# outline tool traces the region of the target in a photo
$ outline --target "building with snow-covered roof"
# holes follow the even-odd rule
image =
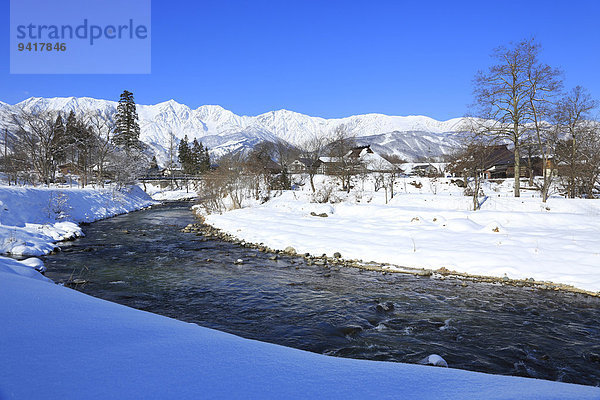
[[[424,176],[431,177],[440,176],[441,174],[440,170],[433,165],[431,164],[423,164],[419,165],[415,165],[412,169],[413,173],[419,176]]]
[[[398,168],[390,162],[380,155],[373,151],[369,145],[365,146],[359,146],[354,148],[345,156],[356,161],[364,171],[368,172],[385,171],[392,171]]]
[[[338,157],[322,156],[318,160],[314,160],[307,158],[298,158],[290,164],[290,173],[303,173],[314,167],[319,174],[334,174],[340,167],[351,168],[355,169],[357,173],[364,172],[397,171],[399,168],[374,151],[368,146],[360,146],[352,148],[343,158]]]
[[[300,157],[293,161],[289,166],[289,173],[301,173],[306,172],[313,169],[318,169],[322,162],[320,159],[315,160],[310,158]]]

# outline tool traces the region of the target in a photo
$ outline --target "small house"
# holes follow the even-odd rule
[[[483,172],[486,178],[491,179],[496,179],[507,178],[511,172],[514,177],[514,153],[507,148],[507,145],[496,145],[491,147],[490,151],[485,164],[485,168]]]
[[[315,169],[318,174],[319,168],[322,163],[321,159],[314,160],[307,158],[298,158],[291,163],[288,168],[290,173],[305,173]]]
[[[439,176],[441,175],[441,171],[437,168],[431,164],[418,164],[420,165],[415,165],[412,169],[413,174],[423,177],[434,177]]]
[[[58,166],[58,170],[63,176],[66,175],[73,174],[78,175],[82,172],[81,171],[80,167],[75,163],[74,163],[68,162],[70,163],[63,164]]]
[[[320,163],[317,169],[317,174],[329,174],[329,175],[333,174],[340,168],[341,162],[338,157],[320,157],[319,159]]]
[[[358,165],[361,170],[365,172],[375,172],[392,171],[397,169],[396,166],[371,149],[370,145],[366,145],[364,146],[359,146],[352,149],[345,157],[354,160],[353,164]]]

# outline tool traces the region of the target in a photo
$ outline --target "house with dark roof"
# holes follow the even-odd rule
[[[388,161],[380,155],[375,152],[368,146],[360,146],[352,148],[341,160],[339,157],[321,157],[317,160],[313,160],[308,158],[298,158],[290,164],[289,169],[290,173],[304,173],[315,167],[317,174],[332,174],[343,165],[349,165],[356,169],[356,172],[370,172],[393,171],[397,171],[398,167]]]
[[[430,163],[426,164],[422,164],[416,165],[412,168],[412,173],[418,176],[427,177],[437,177],[442,175],[441,171],[433,165]]]
[[[508,149],[507,145],[496,145],[492,147],[483,172],[488,179],[495,179],[512,178],[515,174],[515,168],[514,151]],[[534,176],[542,176],[542,161],[540,157],[536,156],[531,156],[529,157],[520,159],[520,177],[529,177],[530,173]]]
[[[397,170],[396,166],[371,149],[370,144],[365,146],[361,146],[355,147],[347,153],[345,157],[353,160],[355,165],[359,165],[364,172],[371,172],[392,171]]]
[[[290,173],[304,173],[314,168],[318,171],[320,166],[323,162],[319,159],[315,160],[309,158],[301,157],[295,160],[290,164],[288,168]]]
[[[493,145],[485,165],[484,174],[488,179],[492,179],[507,178],[509,169],[510,168],[514,177],[514,152],[509,150],[505,144],[503,145]]]

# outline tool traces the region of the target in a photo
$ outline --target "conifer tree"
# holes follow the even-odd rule
[[[154,155],[151,160],[150,163],[150,168],[152,169],[156,169],[158,168],[158,164],[156,156]]]
[[[197,174],[201,172],[202,172],[201,167],[202,158],[204,153],[204,148],[201,142],[199,142],[195,138],[192,145],[191,153],[192,151],[193,169],[193,173]]]
[[[75,143],[76,148],[77,146],[78,157],[77,162],[80,175],[80,182],[83,187],[88,184],[88,180],[92,164],[91,157],[94,145],[94,140],[92,132],[84,121],[80,119],[77,124]]]
[[[196,139],[194,139],[191,149],[191,154],[190,169],[192,173],[197,174],[205,172],[210,170],[210,157],[208,152],[208,148],[204,147],[203,144]]]
[[[67,144],[66,129],[65,124],[61,115],[59,114],[56,119],[53,126],[54,134],[52,142],[52,156],[55,163],[60,164],[66,160],[68,143]]]
[[[180,163],[185,174],[189,174],[193,173],[193,158],[192,153],[189,146],[188,139],[187,135],[179,142],[178,153],[178,159]]]
[[[76,144],[77,130],[77,119],[75,113],[71,110],[66,120],[65,127],[65,134],[63,140],[63,145],[67,154],[67,156],[72,164],[74,164],[77,158],[77,149],[75,145]]]
[[[135,102],[132,93],[126,90],[124,90],[120,97],[115,118],[115,133],[113,137],[113,143],[118,146],[125,148],[126,152],[132,149],[140,149],[141,145],[139,140],[140,130]]]
[[[291,188],[291,183],[289,175],[287,172],[286,168],[284,168],[281,173],[280,179],[281,189],[286,190],[290,190]]]

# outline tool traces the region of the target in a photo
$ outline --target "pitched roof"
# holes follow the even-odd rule
[[[510,165],[514,164],[514,152],[510,151],[507,147],[507,145],[496,145],[493,146],[487,161],[488,168],[492,166],[499,165]]]
[[[314,165],[312,164],[320,164],[322,161],[320,159],[316,160],[304,157],[300,157],[295,160],[301,163],[307,167],[310,167]]]
[[[370,145],[365,145],[367,146],[359,146],[355,147],[345,156],[350,157],[358,158],[363,156],[368,153],[373,153],[372,148],[371,150]]]

